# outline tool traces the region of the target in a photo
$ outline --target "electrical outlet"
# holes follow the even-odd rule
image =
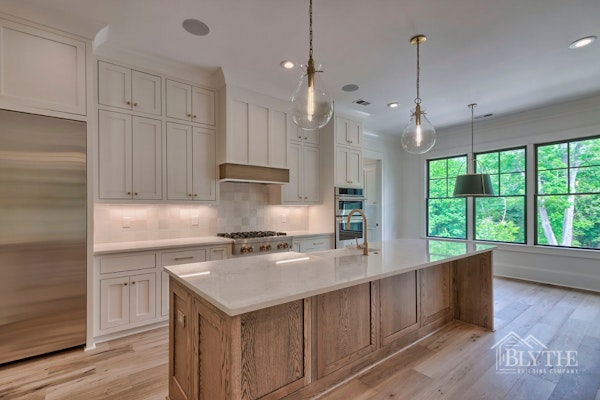
[[[283,223],[287,222],[287,215],[283,214],[281,214],[281,222]]]
[[[192,214],[191,221],[192,226],[198,226],[199,224],[199,215],[195,215],[197,214],[193,215]]]
[[[123,219],[123,228],[130,228],[131,226],[131,217],[127,216],[124,216]]]

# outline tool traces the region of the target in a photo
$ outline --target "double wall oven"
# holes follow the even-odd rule
[[[336,249],[343,248],[349,245],[355,244],[357,239],[362,239],[363,235],[363,220],[361,216],[357,214],[353,215],[349,224],[347,222],[347,217],[351,210],[356,209],[364,210],[365,199],[364,189],[360,188],[351,188],[335,187],[335,229]]]

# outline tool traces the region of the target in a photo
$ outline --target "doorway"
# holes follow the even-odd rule
[[[379,159],[363,158],[363,179],[366,198],[364,208],[368,223],[367,228],[368,240],[374,242],[382,241],[382,197],[381,160]]]

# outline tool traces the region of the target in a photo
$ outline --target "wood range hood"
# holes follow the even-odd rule
[[[219,164],[219,180],[222,181],[245,182],[251,183],[274,184],[285,184],[289,183],[289,170],[282,168],[267,167],[244,164],[226,163]]]

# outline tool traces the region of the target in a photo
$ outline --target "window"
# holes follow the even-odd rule
[[[521,148],[513,149],[475,154],[478,173],[482,171],[490,175],[496,197],[482,197],[474,198],[474,239],[481,240],[515,243],[525,243],[526,233],[525,203],[526,199],[526,148]]]
[[[432,160],[428,160],[427,211],[427,236],[436,237],[467,239],[466,223],[466,198],[453,198],[454,185],[456,176],[466,172],[467,156],[457,156],[448,158]]]
[[[536,146],[536,244],[555,246],[600,249],[600,138],[587,139],[540,145]]]

